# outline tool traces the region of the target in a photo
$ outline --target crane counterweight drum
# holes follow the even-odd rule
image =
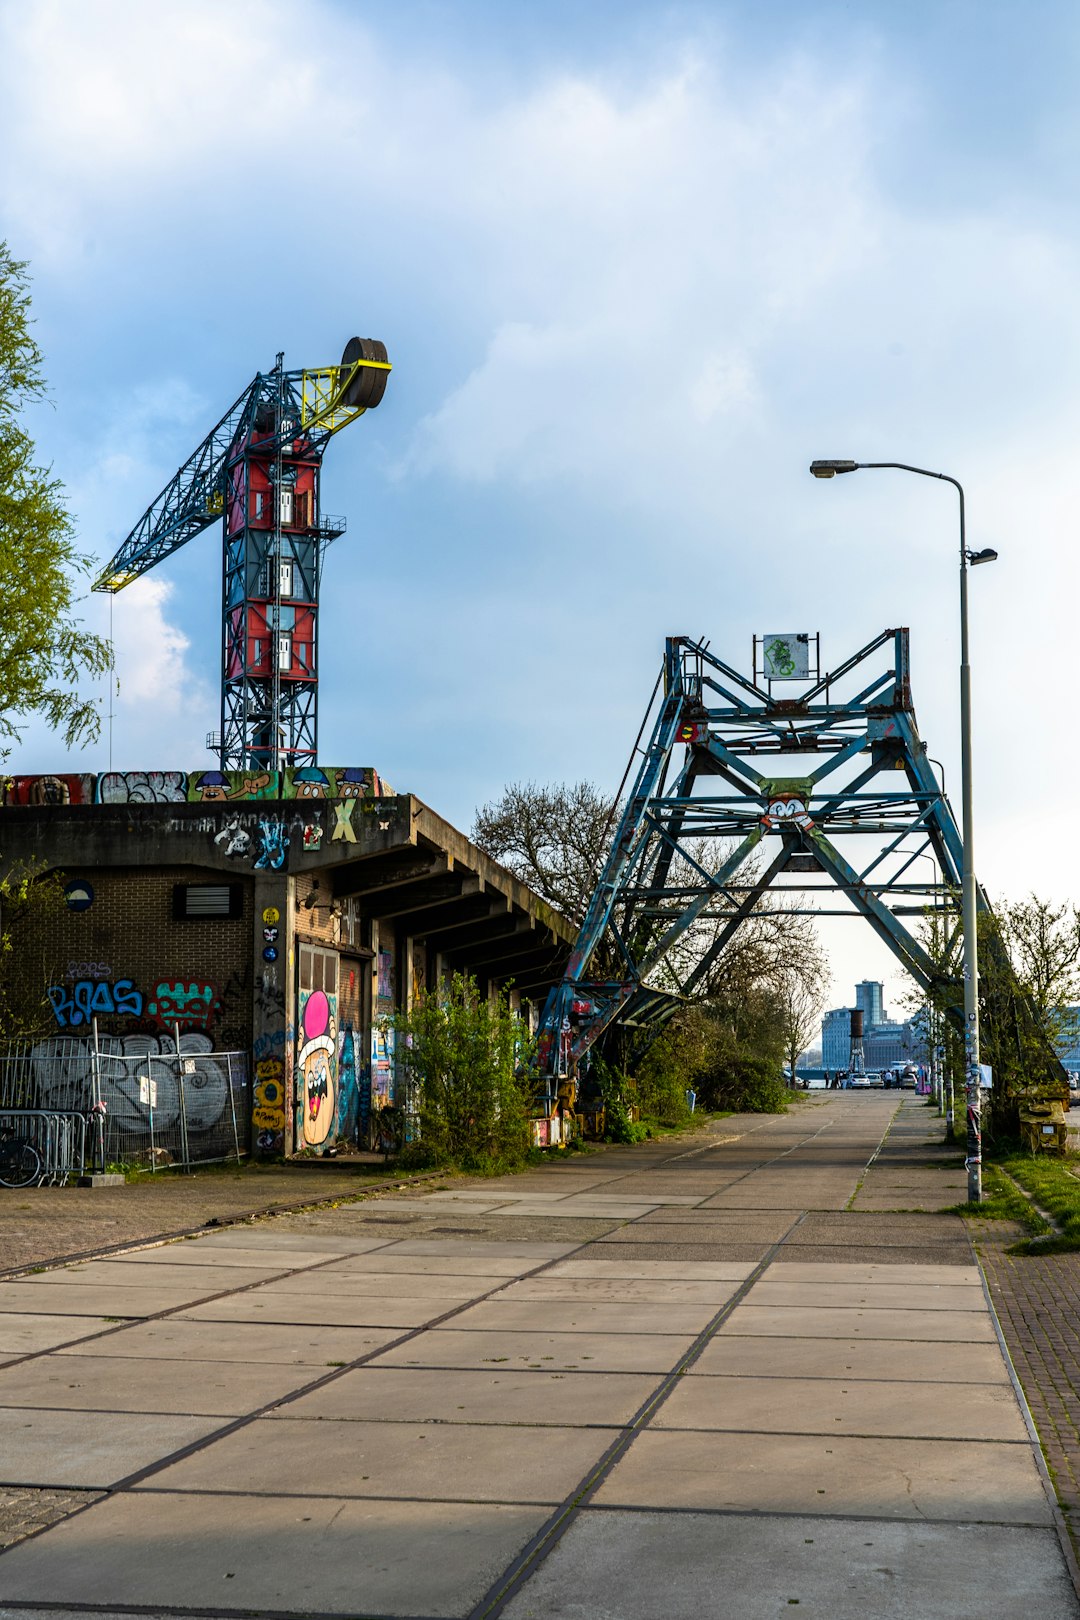
[[[326,516],[321,505],[320,475],[324,450],[334,434],[382,401],[390,368],[385,346],[376,339],[351,338],[338,365],[286,371],[280,353],[272,370],[256,377],[157,496],[94,583],[94,590],[117,593],[220,519],[224,534],[220,760],[222,769],[276,769],[315,764],[317,751],[317,655],[319,595],[324,548],[345,531],[345,519]]]

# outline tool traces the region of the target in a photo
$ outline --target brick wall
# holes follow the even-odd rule
[[[94,903],[84,912],[62,908],[45,922],[35,972],[45,963],[52,983],[65,989],[70,1006],[49,1020],[55,1028],[86,1028],[86,1013],[95,993],[90,987],[76,993],[75,986],[108,986],[97,994],[99,1027],[103,1033],[124,1034],[140,1028],[169,1027],[171,1013],[181,1012],[181,1028],[204,1027],[218,1050],[247,1050],[251,1044],[252,964],[252,885],[237,874],[243,890],[243,914],[239,917],[175,921],[173,914],[175,884],[222,884],[222,873],[180,866],[148,872],[145,868],[79,871],[94,887]],[[111,997],[116,1008],[132,1006],[130,993],[112,990],[128,981],[144,1002],[142,1014],[102,1010]],[[194,1022],[203,1016],[199,997],[185,1001],[191,985],[212,988],[206,1026]],[[179,1002],[170,987],[183,986]],[[164,996],[158,996],[158,985],[167,986]]]

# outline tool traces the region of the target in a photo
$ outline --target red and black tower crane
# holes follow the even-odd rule
[[[318,611],[324,549],[345,531],[345,519],[323,513],[319,477],[329,438],[381,401],[390,369],[385,346],[377,340],[352,338],[337,365],[286,371],[280,352],[272,371],[259,373],[154,500],[94,584],[93,589],[116,594],[218,520],[223,524],[223,618],[220,735],[207,741],[219,753],[222,770],[254,768],[270,770],[315,764],[317,751]]]

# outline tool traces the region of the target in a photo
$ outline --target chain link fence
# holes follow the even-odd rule
[[[60,1036],[0,1046],[0,1113],[13,1110],[90,1115],[97,1105],[105,1104],[97,1152],[109,1164],[142,1165],[156,1169],[241,1159],[247,1154],[251,1104],[249,1059],[247,1053],[214,1051],[208,1037],[200,1032],[114,1037],[99,1034],[95,1025],[84,1037]]]

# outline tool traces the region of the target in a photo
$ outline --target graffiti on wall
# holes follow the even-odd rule
[[[163,1029],[173,1030],[178,1023],[182,1030],[208,1030],[222,1005],[214,985],[207,982],[159,981],[154,988],[153,998],[147,1003],[146,1014],[149,1022]]]
[[[3,803],[43,806],[92,803],[94,794],[95,777],[83,775],[43,775],[39,776],[9,778],[3,783]]]
[[[285,1125],[285,1076],[283,1058],[265,1057],[256,1061],[256,1074],[252,1120],[254,1125],[259,1132],[283,1133]]]
[[[176,1045],[172,1037],[143,1034],[131,1034],[118,1037],[100,1036],[98,1043],[98,1071],[108,1118],[125,1131],[150,1127],[150,1104],[140,1100],[140,1072],[156,1081],[155,1127],[164,1131],[178,1123],[181,1108]],[[36,1044],[31,1055],[40,1107],[70,1108],[73,1096],[90,1094],[94,1065],[92,1042],[55,1036]],[[202,1032],[189,1032],[180,1036],[180,1056],[189,1060],[184,1077],[184,1110],[189,1132],[209,1131],[219,1122],[228,1102],[229,1088],[225,1071],[213,1055],[212,1041]]]
[[[75,1029],[90,1026],[95,1016],[110,1015],[141,1018],[145,999],[130,979],[109,979],[83,978],[61,984],[50,985],[46,990],[59,1029]]]
[[[393,797],[393,790],[372,767],[302,767],[280,771],[245,772],[199,771],[112,771],[98,774],[13,776],[3,780],[2,803],[13,805],[68,805],[132,803],[217,803],[239,801],[294,799],[308,801],[319,799],[349,801]]]
[[[337,1060],[336,997],[320,990],[301,993],[296,1068],[297,1105],[300,1145],[315,1147],[323,1145],[331,1135],[337,1117]]]
[[[97,780],[97,803],[164,803],[187,802],[187,776],[179,771],[162,772],[111,772],[100,775]]]
[[[178,1024],[182,1031],[208,1031],[221,1006],[216,987],[204,981],[159,980],[148,997],[128,978],[113,978],[105,964],[69,964],[69,975],[72,967],[95,970],[47,987],[47,993],[59,1030],[87,1028],[98,1015],[145,1019],[154,1028],[173,1031]]]
[[[372,1026],[372,1054],[370,1087],[371,1093],[371,1107],[373,1111],[390,1104],[393,1096],[393,1079],[395,1031],[387,1021]]]

